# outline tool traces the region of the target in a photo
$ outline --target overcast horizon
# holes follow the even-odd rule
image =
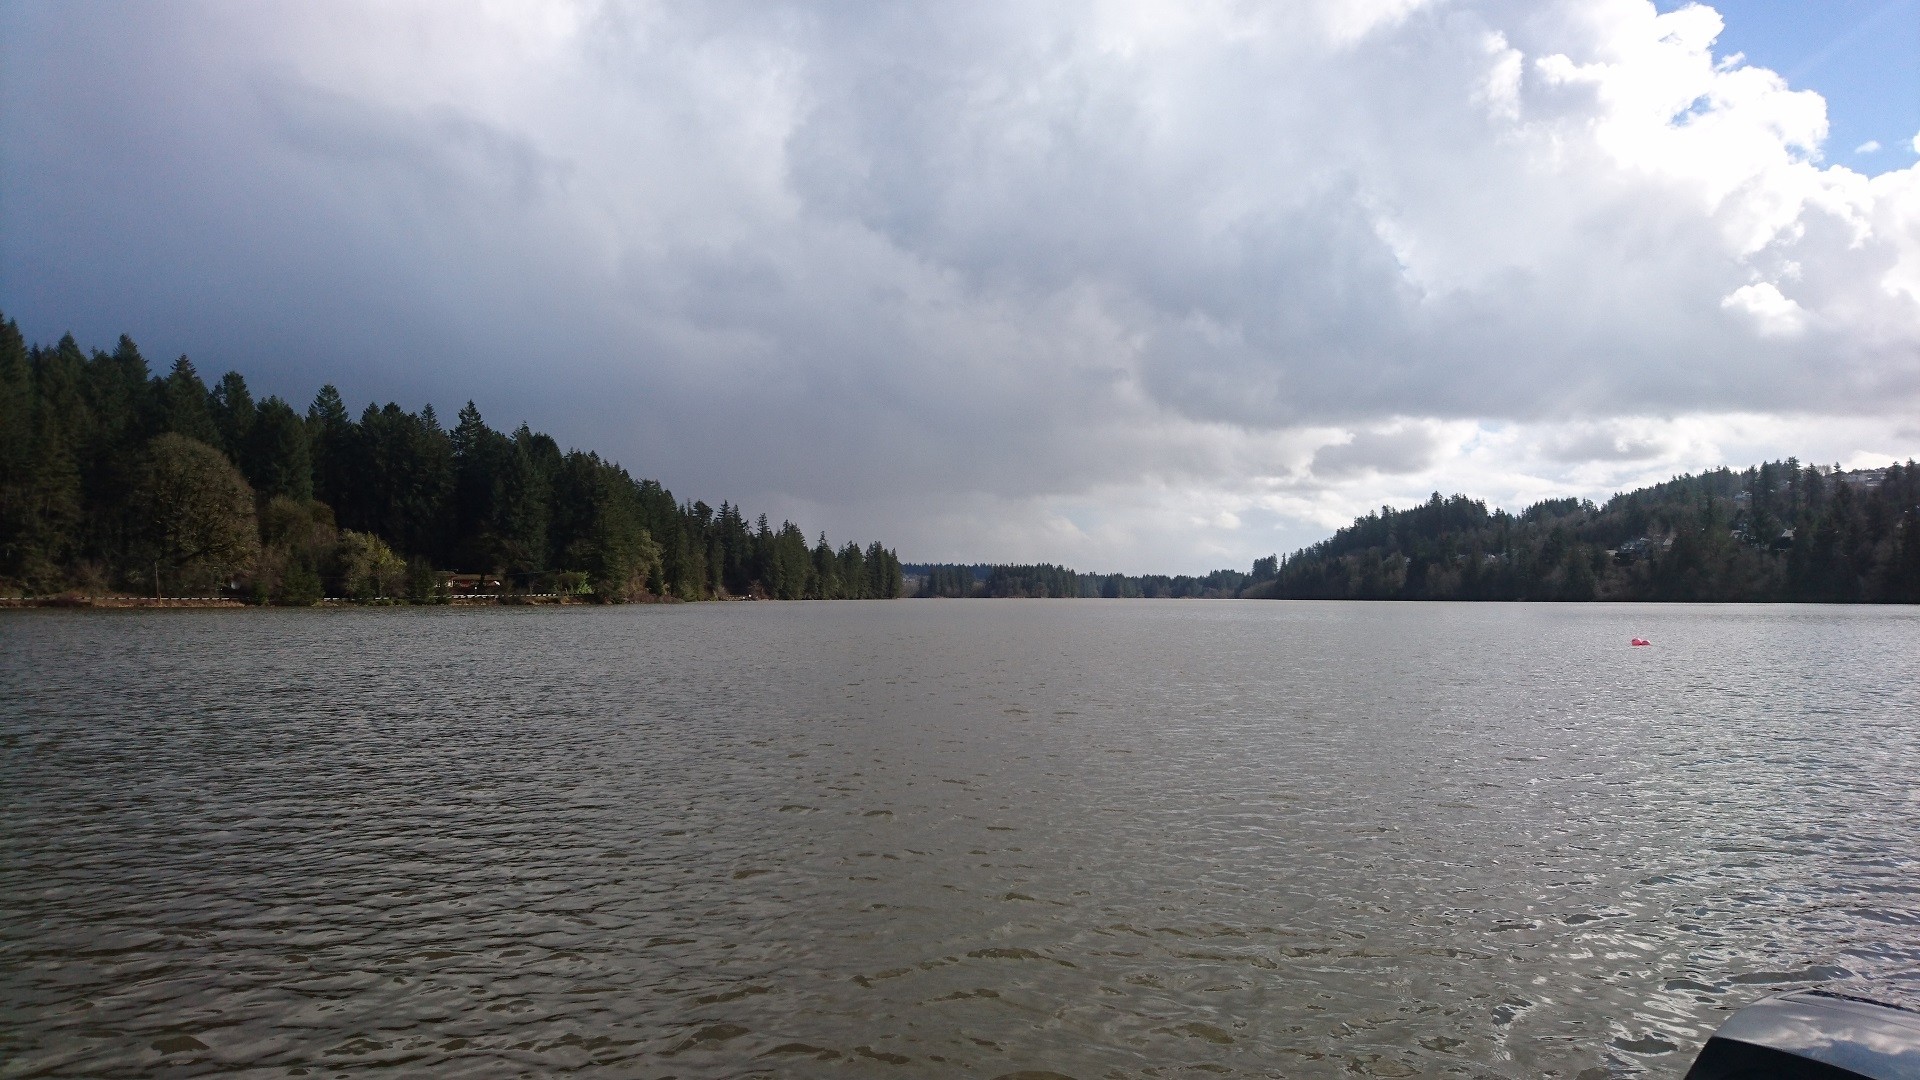
[[[730,501],[836,539],[879,537],[909,562],[1056,562],[1090,572],[1201,573],[1314,542],[1367,509],[1458,491],[1513,510],[1549,496],[1595,498],[1688,471],[1788,457],[1861,468],[1920,454],[1920,3],[1835,3],[1796,25],[1783,4],[1671,5],[1632,0],[1324,0],[1276,10],[1227,4],[895,5],[9,5],[0,9],[0,310],[42,345],[70,331],[88,349],[130,334],[158,371],[184,352],[210,381],[229,368],[301,407],[332,382],[356,411],[370,400],[452,413],[470,397],[496,428],[527,424],[661,481],[683,500]]]

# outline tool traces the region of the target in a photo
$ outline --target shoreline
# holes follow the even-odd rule
[[[397,598],[366,600],[330,597],[313,604],[265,604],[220,597],[155,598],[122,595],[29,597],[0,597],[0,610],[166,610],[363,608],[372,607],[601,606],[611,606],[583,596],[544,594],[504,594],[454,597],[423,603]],[[1802,606],[1879,608],[1915,606],[1901,601],[1819,601],[1724,599],[1663,600],[1615,598],[1585,600],[1491,599],[1460,600],[1453,599],[1258,597],[1140,597],[1123,599],[1148,602],[1229,601],[1404,605],[1417,606],[1424,604],[1594,606],[1619,605],[1650,605],[1663,607],[1716,606]],[[652,595],[622,602],[639,605],[730,603],[755,599],[744,596],[695,601]],[[977,597],[972,600],[1111,600],[1103,597]],[[901,599],[954,599],[938,597],[909,597]]]
[[[0,609],[84,609],[107,610],[163,609],[342,608],[348,607],[523,606],[585,605],[593,602],[579,597],[530,594],[508,594],[494,596],[454,597],[427,603],[416,603],[403,599],[358,600],[347,598],[325,598],[315,604],[260,604],[227,597],[174,597],[162,598],[114,595],[96,596],[66,595],[46,597],[0,597]],[[677,601],[655,598],[634,603],[668,603]]]

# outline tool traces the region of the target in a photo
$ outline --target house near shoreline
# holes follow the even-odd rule
[[[495,574],[445,573],[442,587],[451,595],[472,595],[500,592],[504,587],[503,576]]]

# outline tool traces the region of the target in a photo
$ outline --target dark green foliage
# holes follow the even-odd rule
[[[284,606],[311,606],[320,602],[324,596],[320,575],[314,567],[303,561],[295,561],[286,567],[277,589],[271,593],[273,603]]]
[[[333,506],[343,505],[350,496],[355,464],[353,456],[354,429],[343,400],[334,386],[324,385],[308,409],[306,418],[310,444],[314,497]]]
[[[1094,598],[1222,598],[1238,596],[1251,578],[1234,570],[1218,570],[1204,576],[1082,574],[1053,564],[995,565],[916,564],[904,568],[918,585],[914,595],[928,597]],[[1255,562],[1256,572],[1261,565],[1277,563],[1277,556]]]
[[[563,461],[558,487],[567,510],[562,518],[567,538],[561,549],[568,567],[586,573],[591,593],[605,602],[623,602],[661,591],[668,570],[662,565],[660,549],[643,523],[640,492],[622,468],[602,462],[596,455],[574,452]]]
[[[1204,576],[1178,575],[1143,575],[1136,577],[1121,575],[1089,575],[1082,578],[1082,595],[1112,598],[1228,598],[1238,596],[1249,580],[1249,575],[1233,570],[1216,570]]]
[[[158,388],[163,431],[181,435],[210,446],[223,447],[224,441],[214,422],[212,404],[208,390],[188,358],[182,354]],[[130,348],[131,342],[123,337],[122,346]]]
[[[869,545],[864,556],[868,588],[867,598],[882,599],[894,599],[905,595],[902,566],[895,554],[875,541]],[[843,550],[843,559],[847,556]]]
[[[1604,507],[1573,500],[1542,501],[1516,517],[1460,495],[1400,511],[1385,507],[1281,563],[1275,580],[1253,590],[1252,595],[1328,599],[1585,600],[1903,602],[1920,601],[1920,470],[1914,463],[1852,473],[1788,460],[1738,472],[1720,469],[1615,496]]]
[[[308,426],[286,402],[277,397],[269,397],[258,406],[248,431],[242,437],[243,443],[238,459],[244,474],[262,498],[284,496],[301,502],[313,498],[313,464]]]
[[[153,592],[156,571],[166,592],[214,589],[242,577],[241,594],[263,602],[311,604],[330,583],[336,594],[433,602],[448,599],[447,570],[489,576],[510,592],[550,591],[616,601],[656,597],[696,600],[728,597],[855,598],[900,596],[900,561],[880,544],[809,547],[797,525],[749,529],[737,506],[678,505],[670,492],[590,453],[563,452],[553,439],[522,426],[509,435],[489,428],[470,402],[448,432],[429,407],[412,414],[394,404],[367,407],[355,421],[334,386],[323,387],[303,418],[277,396],[255,403],[243,377],[230,372],[210,391],[185,356],[155,379],[132,341],[122,336],[114,352],[85,355],[69,335],[52,348],[28,348],[14,323],[0,318],[0,593],[44,594],[69,589]],[[200,533],[229,540],[197,552],[189,526],[233,524],[210,506],[238,510],[245,529]],[[167,462],[166,483],[206,496],[179,508],[157,492],[156,460]]]
[[[228,579],[250,566],[260,546],[253,493],[237,470],[218,449],[170,430],[154,438],[146,450],[133,494],[131,509],[139,563],[153,565],[155,595],[201,595],[225,590]]]
[[[417,604],[446,603],[448,598],[444,578],[426,559],[416,556],[407,563],[406,594],[408,601]]]
[[[983,584],[984,595],[991,597],[1069,598],[1080,596],[1080,578],[1073,570],[1049,564],[1026,566],[994,566]]]
[[[248,452],[257,411],[244,379],[238,372],[228,372],[212,391],[209,400],[209,409],[214,427],[220,436],[216,444],[233,460],[240,463]]]
[[[1402,510],[1385,507],[1284,560],[1271,556],[1255,560],[1250,575],[1223,569],[1202,577],[1077,574],[1062,567],[921,564],[905,567],[920,597],[1220,597],[1340,599],[1920,602],[1920,467],[1913,463],[1850,473],[1788,459],[1740,472],[1721,469],[1614,496],[1604,507],[1573,498],[1543,501],[1514,516],[1458,494]]]
[[[807,545],[804,536],[791,522],[786,522],[768,543],[768,551],[766,583],[771,594],[778,599],[801,599],[806,595],[810,569]]]
[[[980,584],[971,567],[955,565],[932,565],[914,568],[923,579],[918,592],[921,597],[963,598],[973,596],[979,592]]]
[[[0,574],[31,582],[46,576],[52,567],[44,567],[48,509],[41,501],[41,489],[47,478],[46,445],[37,438],[41,433],[32,367],[16,323],[0,320]]]

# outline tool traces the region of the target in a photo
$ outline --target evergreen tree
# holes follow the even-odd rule
[[[322,387],[306,413],[313,473],[313,487],[317,498],[339,510],[350,501],[353,489],[356,452],[355,430],[338,390],[329,384]]]
[[[841,578],[839,560],[822,532],[811,554],[812,576],[815,583],[815,597],[821,599],[836,599],[849,598]]]
[[[247,452],[257,411],[244,379],[238,372],[228,372],[210,394],[210,409],[214,427],[219,435],[218,446],[233,460],[240,461]]]
[[[178,358],[169,374],[157,387],[161,407],[162,430],[184,436],[210,446],[221,447],[224,441],[214,422],[209,392],[187,357],[183,355]]]
[[[82,466],[93,463],[96,428],[84,392],[85,362],[70,334],[53,349],[37,351],[31,357],[33,406],[32,455],[24,498],[23,515],[27,532],[23,538],[21,576],[37,592],[59,587],[70,569],[88,577],[82,566],[96,564],[100,546],[90,543],[98,530],[91,528]]]
[[[313,463],[308,426],[285,401],[273,395],[260,404],[238,459],[246,477],[262,499],[283,496],[304,503],[314,496]]]
[[[508,454],[504,455],[504,475],[498,489],[491,529],[499,536],[499,547],[506,569],[527,575],[549,569],[548,533],[553,479],[561,456],[552,438],[534,433],[524,424],[514,433]]]
[[[0,318],[0,583],[23,580],[33,554],[31,547],[38,523],[33,507],[33,494],[37,479],[37,454],[33,439],[36,425],[32,374],[25,344],[15,321]]]

